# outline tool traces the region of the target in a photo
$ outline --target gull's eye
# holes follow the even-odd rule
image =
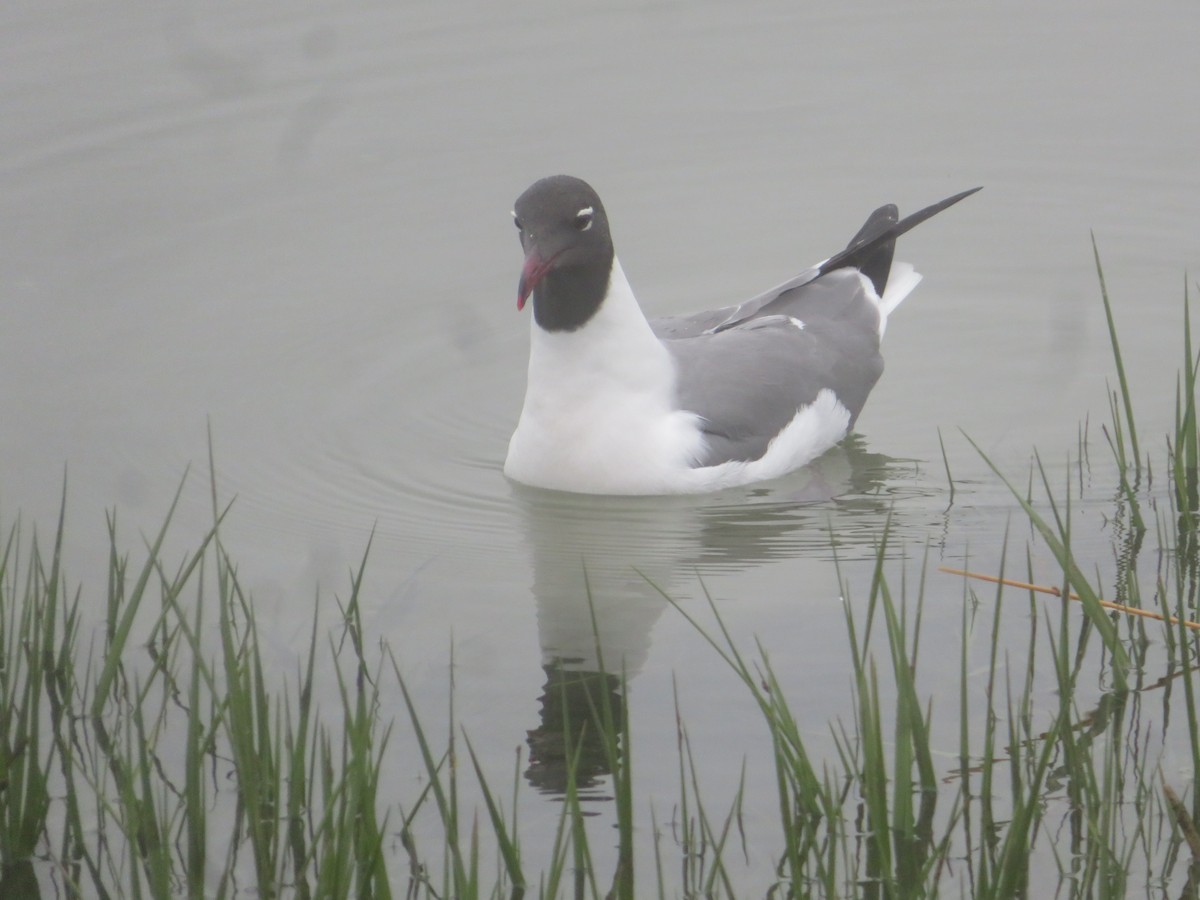
[[[514,210],[512,213],[513,220],[515,227],[519,230],[523,230],[523,227]]]
[[[575,228],[580,231],[584,231],[589,230],[593,223],[594,211],[593,207],[589,206],[582,209],[576,214],[574,221]]]

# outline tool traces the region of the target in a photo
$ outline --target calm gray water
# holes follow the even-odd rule
[[[130,550],[160,523],[185,468],[192,467],[172,537],[173,553],[195,545],[209,521],[208,436],[211,430],[220,495],[235,502],[224,533],[285,672],[306,640],[315,593],[332,609],[374,531],[365,600],[373,632],[393,648],[434,726],[441,720],[454,645],[457,714],[500,783],[537,726],[551,660],[593,665],[582,573],[599,605],[607,655],[627,663],[639,791],[666,819],[675,784],[673,677],[714,805],[723,809],[748,758],[749,836],[774,834],[764,730],[738,684],[638,572],[697,609],[706,588],[739,638],[762,637],[817,746],[845,707],[848,683],[841,596],[864,597],[882,521],[892,514],[896,579],[921,561],[994,565],[1010,502],[958,429],[1022,480],[1035,445],[1063,480],[1084,417],[1098,455],[1112,367],[1092,256],[1092,232],[1101,251],[1146,434],[1163,434],[1171,418],[1184,272],[1200,269],[1199,7],[1194,3],[851,3],[823,13],[792,2],[589,4],[402,3],[132,4],[119,12],[89,4],[10,2],[0,10],[0,516],[51,528],[66,467],[70,573],[100,614],[106,509],[114,507]],[[743,299],[840,248],[874,206],[894,200],[906,211],[980,183],[986,190],[903,239],[898,253],[927,277],[888,328],[885,375],[859,421],[860,438],[783,481],[705,497],[628,500],[551,495],[508,484],[500,467],[521,404],[529,318],[514,309],[521,256],[508,215],[513,199],[534,179],[559,171],[585,176],[605,198],[622,261],[646,309],[664,314]],[[932,575],[927,586],[929,642],[957,641],[961,583]],[[522,818],[535,835],[554,826],[558,804],[528,789]],[[417,788],[416,757],[399,757],[395,791],[409,803]],[[938,428],[959,488],[950,506]],[[932,684],[958,663],[927,659]],[[765,836],[756,865],[776,850]]]

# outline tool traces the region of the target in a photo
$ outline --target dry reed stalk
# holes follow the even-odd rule
[[[1044,593],[1059,597],[1064,596],[1058,587],[1040,585],[943,566],[939,566],[939,571],[1022,589]],[[1149,610],[1129,606],[1101,599],[1097,601],[1101,606],[1131,615],[1179,624],[1191,629],[1200,630],[1200,623],[1185,620],[1181,621],[1175,617],[1167,617]],[[1069,600],[1079,601],[1079,595],[1072,593],[1066,595]]]

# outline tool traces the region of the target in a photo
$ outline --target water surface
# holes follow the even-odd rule
[[[211,519],[207,456],[211,433],[219,496],[234,503],[223,531],[285,671],[305,643],[315,595],[331,606],[372,540],[365,596],[373,633],[392,646],[434,722],[442,713],[453,644],[459,716],[501,781],[538,726],[555,665],[594,666],[586,591],[597,601],[609,658],[626,661],[640,792],[662,810],[671,804],[674,679],[714,797],[730,797],[743,757],[752,760],[750,833],[771,834],[770,780],[757,713],[658,589],[696,606],[710,592],[736,636],[762,637],[816,740],[845,708],[847,676],[841,597],[864,596],[883,523],[891,516],[894,577],[930,561],[995,564],[1012,504],[959,429],[1021,480],[1036,445],[1064,483],[1085,416],[1093,454],[1102,455],[1110,356],[1092,256],[1092,234],[1101,250],[1147,434],[1162,434],[1170,420],[1184,272],[1198,261],[1200,14],[1192,3],[963,6],[858,2],[821,12],[782,2],[630,5],[310,4],[271,10],[239,4],[140,4],[117,15],[81,4],[9,4],[0,15],[0,228],[0,361],[0,514],[49,529],[67,471],[70,572],[100,614],[106,509],[114,507],[129,547],[158,525],[187,466],[191,467],[172,535],[173,553],[196,544]],[[500,467],[522,397],[529,317],[514,310],[520,252],[507,215],[514,197],[539,176],[562,171],[588,178],[606,200],[624,267],[648,310],[664,314],[743,299],[840,248],[874,206],[894,200],[905,212],[980,183],[986,190],[902,239],[899,252],[927,277],[888,327],[885,375],[858,423],[861,435],[811,468],[776,482],[709,496],[638,500],[551,495],[507,483]],[[929,579],[929,641],[958,640],[960,584]],[[529,827],[553,826],[556,802],[530,790]],[[951,504],[938,429],[958,486]],[[416,775],[396,773],[401,794]]]

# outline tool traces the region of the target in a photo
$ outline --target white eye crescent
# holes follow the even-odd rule
[[[514,209],[511,213],[515,226],[518,230],[522,230],[522,225]]]
[[[594,211],[593,207],[589,206],[578,211],[575,217],[574,223],[576,228],[580,231],[585,231],[590,229],[593,223]]]

